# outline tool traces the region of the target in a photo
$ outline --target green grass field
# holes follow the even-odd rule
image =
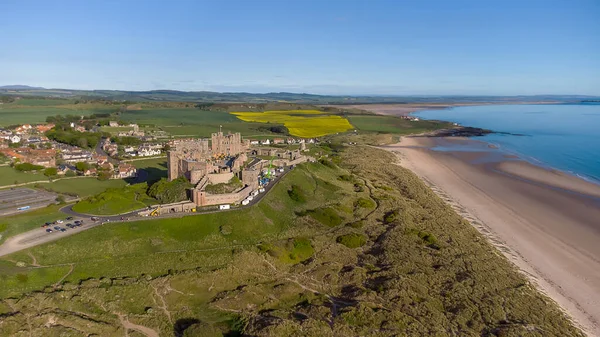
[[[144,208],[150,205],[158,203],[157,201],[146,194],[147,184],[143,183],[128,186],[121,188],[114,188],[108,189],[103,192],[80,201],[73,206],[73,210],[84,214],[99,215],[117,215]]]
[[[55,106],[34,105],[26,106],[22,105],[16,106],[13,103],[0,105],[0,126],[7,126],[27,123],[30,124],[34,124],[45,123],[46,117],[58,115],[89,115],[95,113],[108,113],[113,112],[118,108],[112,107],[89,105],[60,104]],[[52,102],[52,100],[48,100],[48,102]]]
[[[79,178],[57,180],[50,183],[43,183],[41,184],[44,188],[49,189],[58,193],[66,193],[75,194],[82,198],[100,193],[109,188],[118,188],[123,187],[128,184],[124,180],[118,179],[113,179],[105,181],[101,181],[93,177],[77,177]]]
[[[147,182],[150,184],[156,181],[160,180],[160,178],[164,178],[168,177],[167,164],[167,158],[152,158],[154,159],[135,160],[128,162],[138,169],[144,169],[148,173]]]
[[[0,166],[0,187],[5,186],[30,182],[37,181],[47,181],[48,177],[45,176],[41,173],[29,173],[16,171],[16,170],[9,166]]]
[[[52,205],[46,207],[27,212],[9,216],[0,217],[0,224],[7,224],[7,231],[0,233],[2,236],[1,243],[8,237],[39,227],[46,222],[52,222],[56,220],[64,218],[66,214],[59,212],[59,208],[65,205]]]
[[[354,126],[360,131],[399,134],[412,134],[425,132],[450,127],[451,123],[428,121],[411,121],[402,119],[397,117],[389,116],[359,115],[349,115],[347,117]]]

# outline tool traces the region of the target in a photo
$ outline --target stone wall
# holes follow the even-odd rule
[[[204,206],[226,204],[232,204],[240,202],[247,197],[248,197],[253,190],[254,189],[250,187],[246,187],[241,190],[235,193],[223,194],[210,194],[195,188],[192,192],[192,198],[194,203],[199,206]]]
[[[230,172],[225,172],[227,173],[218,173],[208,174],[207,177],[211,185],[212,184],[226,183],[228,182],[233,178],[234,174]]]

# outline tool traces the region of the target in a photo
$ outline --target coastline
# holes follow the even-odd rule
[[[600,335],[600,244],[600,225],[593,219],[600,219],[600,186],[561,171],[540,167],[494,148],[484,142],[461,138],[403,137],[400,143],[381,147],[396,154],[401,165],[413,171],[441,197],[483,234],[544,293],[559,304],[585,332],[591,335]],[[433,151],[431,147],[443,146],[445,151]],[[456,147],[473,146],[469,151],[462,151]]]

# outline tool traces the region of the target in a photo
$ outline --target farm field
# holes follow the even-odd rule
[[[106,224],[60,240],[0,258],[3,285],[0,289],[0,312],[5,314],[0,335],[8,336],[25,329],[32,335],[65,335],[74,330],[104,336],[124,336],[122,318],[154,331],[158,335],[191,335],[192,330],[201,336],[215,331],[227,335],[278,336],[297,335],[328,336],[332,331],[345,336],[369,335],[383,327],[386,335],[515,335],[581,336],[557,306],[534,289],[523,276],[468,223],[460,217],[408,170],[388,164],[395,161],[393,155],[384,151],[359,145],[345,148],[338,143],[330,147],[330,160],[301,164],[285,176],[258,205],[245,209],[177,218]],[[49,318],[62,323],[47,326]],[[42,268],[32,266],[33,257]],[[56,308],[49,313],[42,308]]]
[[[48,177],[44,176],[43,173],[36,173],[20,172],[9,166],[0,166],[0,189],[2,186],[6,186],[36,181],[47,181]]]
[[[245,123],[240,121],[236,117],[225,112],[209,111],[205,111],[194,108],[169,108],[133,110],[129,110],[121,115],[121,120],[128,122],[137,123],[141,125],[150,125],[163,130],[174,136],[187,137],[210,137],[211,133],[217,132],[222,124],[224,132],[239,132],[243,135],[258,134],[267,134],[269,132],[259,131],[260,123]]]
[[[291,110],[287,111],[244,112],[231,112],[241,120],[248,122],[257,122],[264,123],[283,124],[288,130],[291,135],[304,138],[318,137],[350,130],[354,128],[346,118],[335,115],[326,115],[322,112],[315,110]]]
[[[446,122],[424,121],[411,121],[392,116],[360,115],[349,115],[347,117],[357,130],[361,131],[385,133],[398,134],[400,135],[420,133],[449,127],[451,124]]]
[[[109,113],[117,110],[118,106],[105,105],[101,104],[71,104],[71,102],[64,100],[49,100],[23,99],[12,103],[0,105],[0,126],[7,126],[27,123],[32,124],[44,123],[47,117],[57,115],[88,115],[96,113]]]

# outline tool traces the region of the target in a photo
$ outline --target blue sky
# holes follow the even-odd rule
[[[398,95],[471,94],[475,95],[580,94],[600,95],[600,0],[414,0],[335,0],[149,1],[49,1],[3,0],[0,15],[0,85],[21,84],[58,88],[143,90],[160,89],[266,92],[281,91],[333,94],[389,94]]]

